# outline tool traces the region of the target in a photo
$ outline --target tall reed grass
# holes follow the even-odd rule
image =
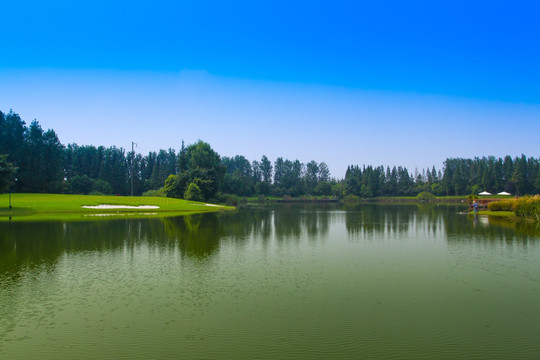
[[[535,221],[540,221],[540,195],[529,197],[524,197],[516,200],[517,203],[515,209],[516,216],[520,218],[527,219]]]
[[[492,211],[513,211],[517,217],[523,220],[534,221],[540,221],[540,195],[536,195],[534,196],[527,196],[519,198],[506,200],[496,201],[492,202],[488,204],[488,209]]]

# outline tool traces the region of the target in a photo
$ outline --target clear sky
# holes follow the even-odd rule
[[[63,144],[119,146],[130,150],[132,141],[138,144],[137,151],[144,154],[171,147],[178,150],[183,139],[187,145],[201,139],[207,142],[222,156],[243,155],[250,160],[259,160],[264,153],[272,162],[279,156],[293,160],[327,162],[334,177],[343,178],[347,164],[405,166],[411,171],[435,165],[439,170],[447,157],[540,155],[540,4],[536,1],[232,1],[54,1],[1,0],[2,23],[0,33],[0,111],[14,110],[28,123],[36,118],[44,129],[54,128]]]

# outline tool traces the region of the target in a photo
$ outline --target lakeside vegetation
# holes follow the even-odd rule
[[[173,149],[161,150],[143,155],[122,148],[71,144],[63,145],[53,129],[44,131],[35,119],[29,126],[15,112],[4,113],[0,111],[0,192],[111,195],[147,195],[235,205],[244,197],[271,197],[278,198],[327,197],[339,199],[386,199],[398,197],[430,201],[450,196],[464,196],[485,190],[494,193],[506,191],[515,195],[540,194],[540,159],[528,156],[496,158],[491,156],[471,159],[450,158],[445,160],[443,169],[434,168],[410,171],[406,167],[396,166],[349,165],[343,177],[331,177],[327,163],[313,160],[305,164],[299,161],[278,157],[273,163],[264,155],[258,160],[250,161],[241,155],[229,157],[220,155],[207,143],[201,141],[185,146],[183,142],[178,153]]]
[[[518,219],[523,221],[540,222],[540,194],[535,196],[528,196],[517,198],[495,201],[488,204],[489,215],[500,216],[504,216],[504,214],[511,214]]]

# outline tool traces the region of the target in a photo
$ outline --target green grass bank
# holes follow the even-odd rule
[[[44,194],[11,194],[11,209],[9,208],[10,202],[10,194],[0,194],[0,221],[23,218],[36,220],[55,219],[70,219],[83,217],[116,216],[156,216],[188,214],[231,210],[235,207],[209,204],[179,199],[159,197],[138,197],[122,196],[88,195]],[[96,209],[86,208],[82,206],[98,206],[100,205],[126,206],[130,208],[102,208]],[[143,208],[149,206],[153,208]]]

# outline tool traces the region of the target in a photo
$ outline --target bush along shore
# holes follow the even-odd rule
[[[504,214],[510,214],[520,221],[533,222],[540,222],[540,195],[536,195],[534,196],[526,196],[518,198],[508,199],[490,202],[488,205],[488,211],[486,212],[482,211],[481,214],[493,215]]]

